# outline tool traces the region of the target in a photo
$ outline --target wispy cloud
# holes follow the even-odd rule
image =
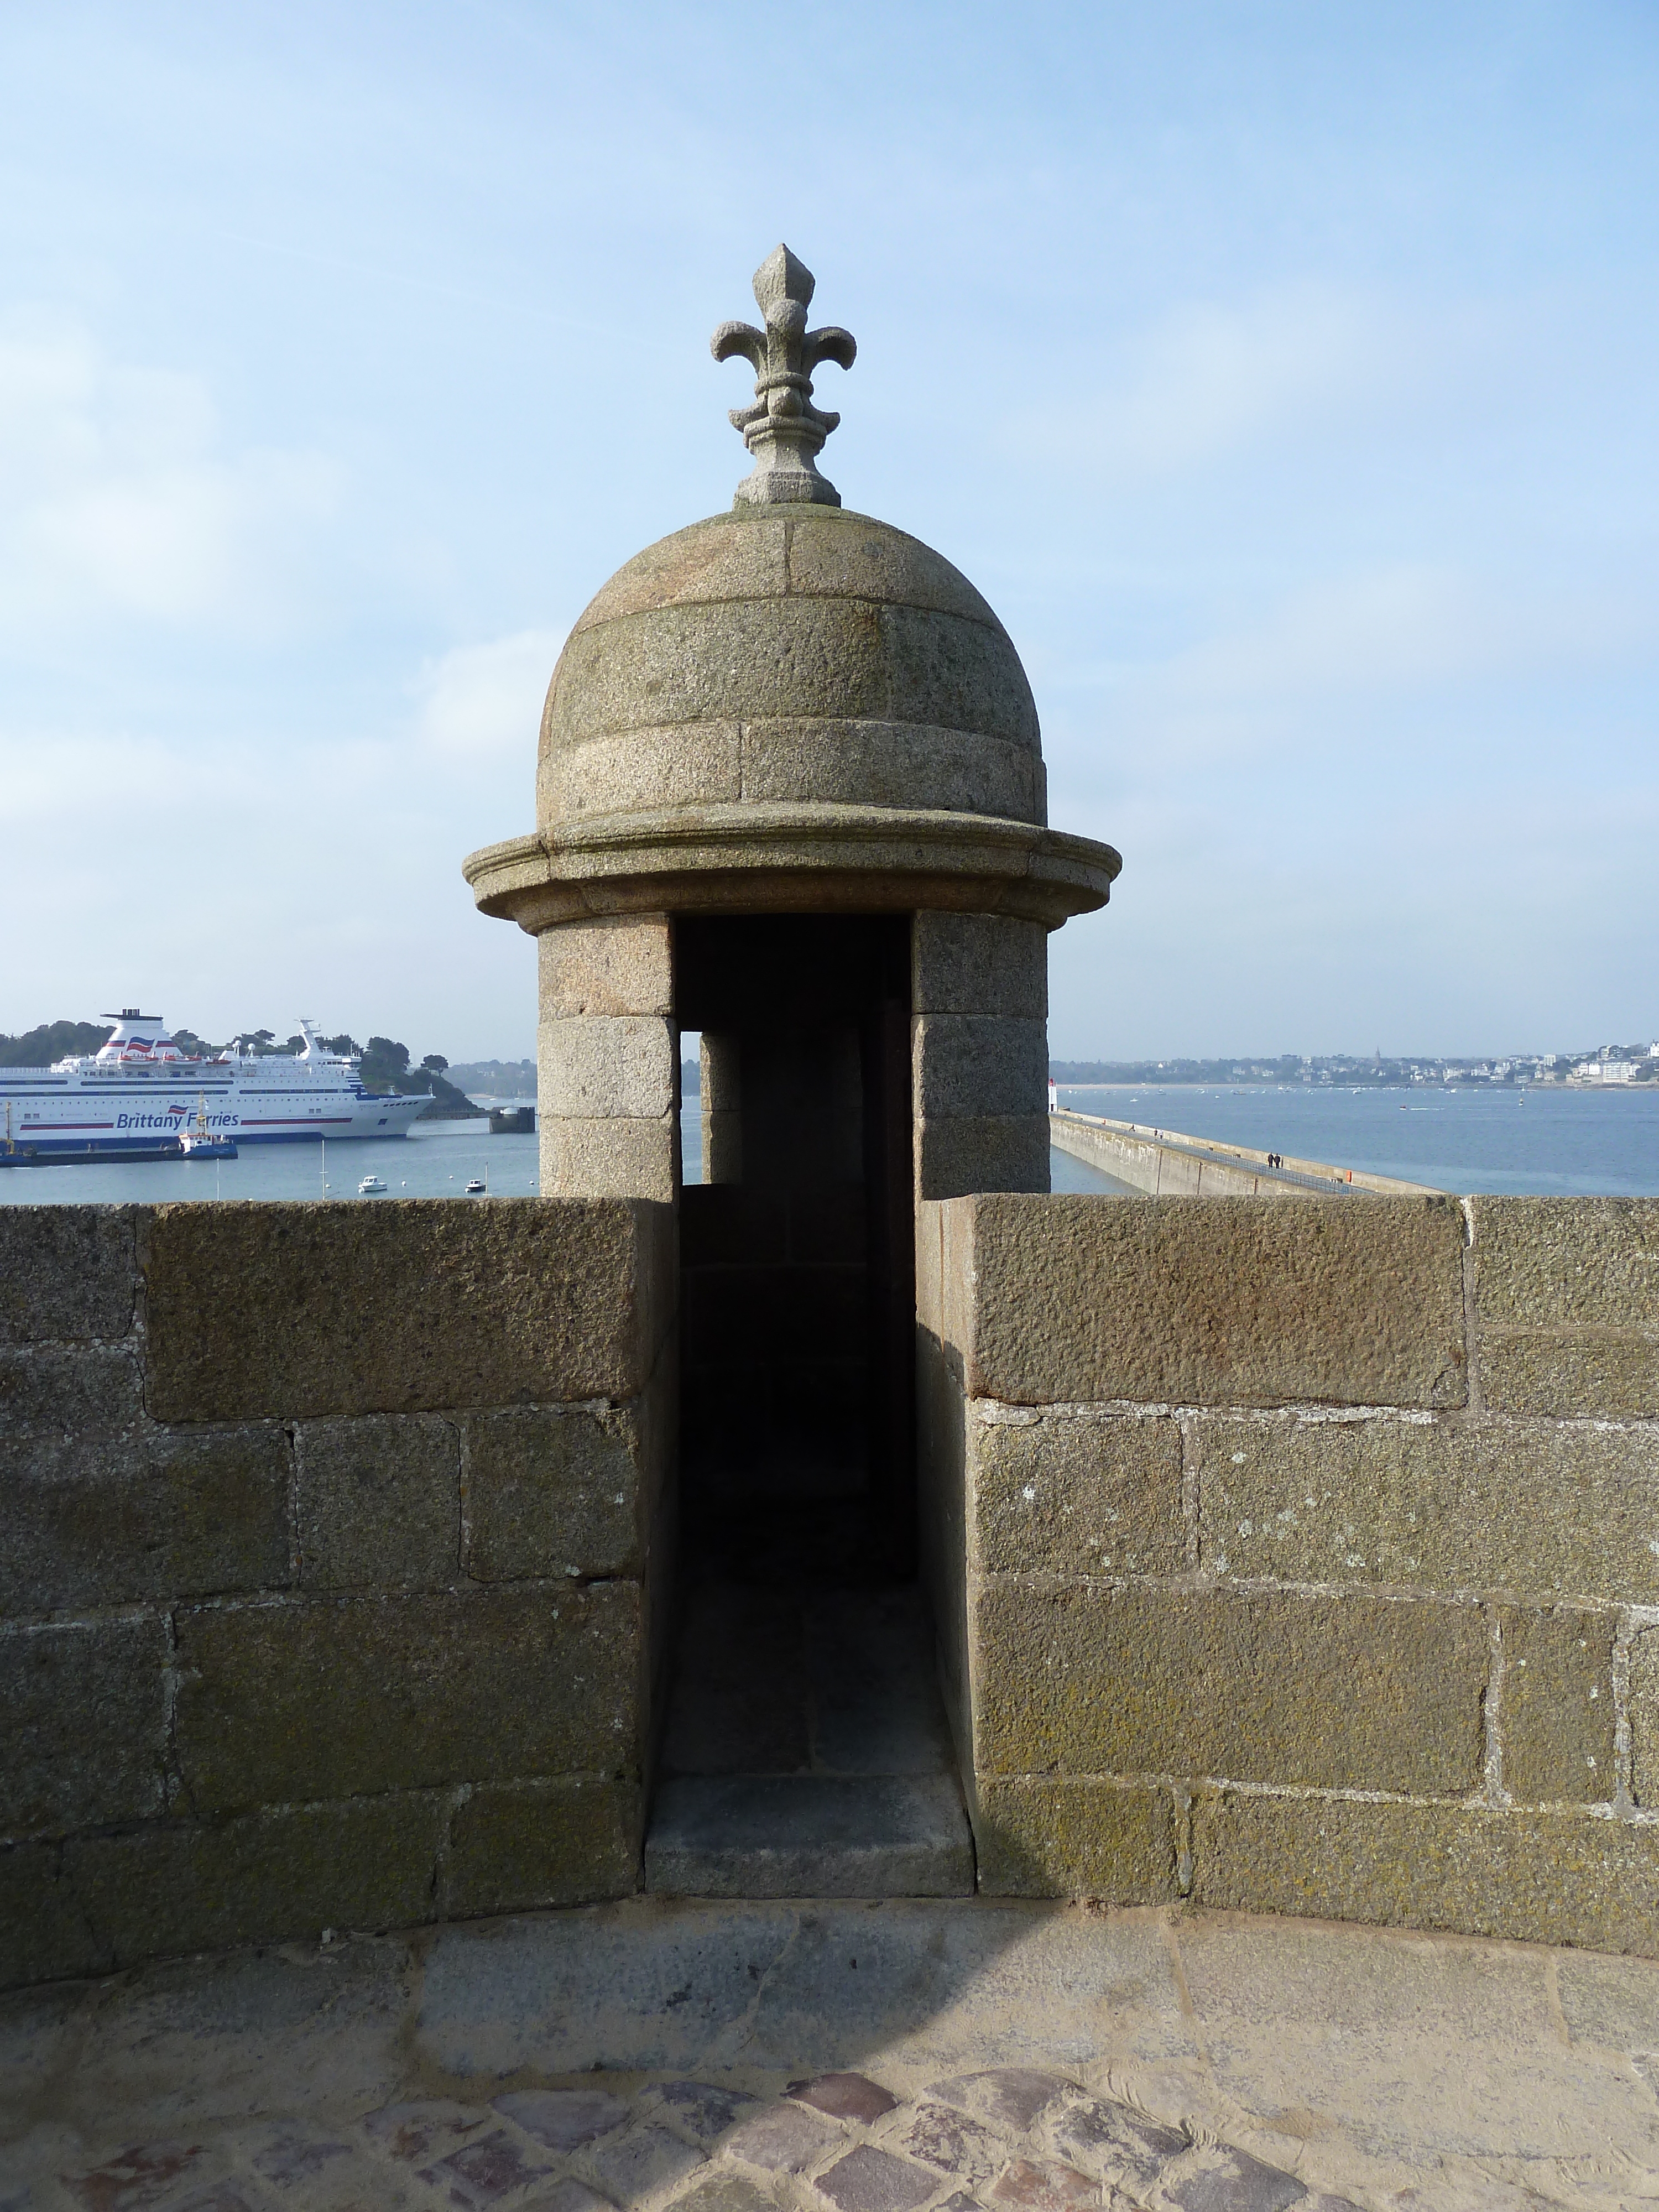
[[[1074,699],[1108,694],[1114,741],[1148,764],[1264,767],[1299,751],[1322,754],[1333,763],[1334,733],[1370,726],[1379,714],[1397,736],[1419,707],[1440,726],[1467,686],[1481,687],[1482,729],[1491,723],[1493,690],[1562,673],[1598,677],[1647,662],[1659,646],[1659,607],[1639,588],[1595,591],[1583,582],[1551,586],[1535,574],[1522,581],[1427,564],[1395,563],[1310,582],[1282,594],[1251,619],[1218,627],[1168,657],[1081,672],[1071,680]],[[1057,780],[1079,771],[1085,786],[1091,780],[1088,755],[1066,742],[1065,714],[1055,718]],[[1472,758],[1478,738],[1466,732],[1459,750]]]
[[[126,736],[76,737],[41,731],[15,733],[0,731],[0,822],[10,826],[81,823],[100,830],[125,806],[137,803],[147,814],[164,805],[187,765],[179,748],[158,738]],[[240,784],[240,759],[232,755],[233,769]],[[221,784],[222,767],[216,761],[215,785]],[[13,855],[12,866],[18,866],[22,856]]]
[[[1201,641],[1166,667],[1163,678],[1171,690],[1190,700],[1299,698],[1341,692],[1395,690],[1492,674],[1502,676],[1586,658],[1601,663],[1624,647],[1650,646],[1659,637],[1659,612],[1644,600],[1571,588],[1543,592],[1534,577],[1524,586],[1448,568],[1402,563],[1312,583],[1285,597],[1258,623]]]
[[[197,375],[112,361],[82,329],[43,317],[15,316],[0,331],[0,622],[10,626],[66,625],[122,613],[176,625],[208,620],[263,632],[280,619],[294,592],[302,548],[337,509],[337,471],[316,452],[228,448],[209,390]]]
[[[534,627],[479,644],[453,648],[430,664],[418,681],[421,732],[434,752],[453,758],[497,758],[514,754],[527,764],[533,763],[539,721],[548,684],[564,639],[562,632]]]
[[[1061,453],[1068,463],[1120,478],[1163,476],[1194,467],[1293,423],[1305,426],[1311,413],[1352,410],[1415,386],[1446,342],[1396,302],[1374,293],[1298,283],[1262,289],[1240,300],[1186,301],[1108,349],[1081,381],[1076,362],[1056,362],[1054,395],[1046,406],[1019,416],[1014,434],[1033,456]]]

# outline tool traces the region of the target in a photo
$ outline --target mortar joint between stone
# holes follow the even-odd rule
[[[291,1422],[283,1425],[287,1443],[287,1492],[285,1504],[288,1525],[289,1582],[295,1589],[301,1585],[304,1570],[301,1515],[301,1423]]]
[[[1468,1200],[1462,1201],[1467,1231],[1462,1255],[1462,1297],[1466,1407],[1468,1413],[1479,1418],[1485,1411],[1477,1293],[1473,1213]]]
[[[178,1628],[174,1613],[169,1608],[162,1616],[165,1655],[161,1669],[162,1714],[161,1754],[161,1800],[164,1809],[170,1812],[179,1805],[191,1802],[179,1734],[179,1703],[182,1672]]]
[[[1224,1575],[1187,1569],[1177,1574],[1132,1573],[1091,1575],[1070,1569],[980,1570],[975,1578],[981,1584],[1045,1591],[1142,1591],[1152,1594],[1292,1597],[1323,1600],[1349,1599],[1479,1611],[1492,1601],[1495,1593],[1476,1589],[1438,1589],[1425,1585],[1279,1579],[1270,1577]],[[1565,1608],[1602,1614],[1613,1609],[1613,1601],[1589,1598],[1567,1600],[1552,1594],[1506,1600],[1528,1611]]]
[[[1634,1748],[1631,1701],[1631,1665],[1633,1644],[1644,1624],[1637,1617],[1637,1608],[1626,1608],[1621,1615],[1612,1648],[1611,1672],[1614,1711],[1614,1783],[1612,1808],[1620,1819],[1633,1817],[1638,1810],[1634,1792]]]
[[[1504,1784],[1502,1720],[1502,1690],[1506,1663],[1501,1611],[1495,1607],[1486,1608],[1491,1657],[1483,1698],[1484,1751],[1482,1786],[1476,1801],[1496,1808],[1508,1808],[1514,1803]]]
[[[1194,1883],[1193,1840],[1193,1791],[1184,1784],[1177,1784],[1173,1790],[1176,1851],[1176,1887],[1177,1894],[1182,1898],[1191,1897]]]
[[[131,1232],[132,1305],[125,1340],[135,1340],[142,1359],[147,1346],[148,1334],[147,1292],[150,1255],[150,1234],[153,1210],[146,1206],[133,1209]]]
[[[441,1921],[451,1917],[450,1876],[453,1832],[456,1818],[475,1794],[475,1784],[465,1780],[447,1793],[445,1816],[440,1826],[430,1879],[431,1902],[435,1917]]]
[[[1202,1575],[1201,1540],[1200,1453],[1194,1420],[1188,1416],[1176,1420],[1182,1450],[1181,1494],[1187,1565],[1190,1573],[1195,1577]]]
[[[989,1766],[981,1759],[977,1778],[1006,1786],[1079,1787],[1129,1794],[1185,1790],[1194,1802],[1229,1796],[1285,1801],[1288,1802],[1370,1804],[1443,1811],[1496,1810],[1507,1813],[1519,1809],[1510,1806],[1491,1808],[1479,1796],[1364,1788],[1358,1785],[1267,1782],[1208,1772],[1133,1771],[1125,1773],[1005,1771]],[[1525,1810],[1547,1810],[1560,1818],[1612,1817],[1609,1806],[1571,1800]],[[1659,1810],[1644,1817],[1659,1826]]]
[[[471,1507],[471,1468],[472,1415],[465,1414],[459,1420],[457,1493],[457,1557],[459,1574],[465,1579],[472,1580],[471,1565],[472,1537]]]
[[[0,1640],[76,1629],[88,1630],[150,1621],[161,1622],[167,1618],[167,1601],[137,1600],[101,1607],[64,1607],[29,1615],[14,1615],[0,1620]]]

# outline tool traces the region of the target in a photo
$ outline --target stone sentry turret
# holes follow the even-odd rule
[[[1036,708],[1012,642],[975,588],[942,556],[893,526],[846,510],[816,462],[839,417],[813,404],[814,374],[826,361],[850,369],[857,348],[845,330],[807,327],[813,276],[781,246],[753,278],[763,327],[726,322],[711,341],[718,361],[742,355],[757,370],[754,404],[731,415],[755,460],[728,512],[680,530],[641,552],[605,585],[577,622],[552,678],[541,728],[536,831],[471,854],[465,867],[480,908],[539,938],[543,1189],[545,1194],[677,1195],[678,1028],[704,1030],[710,1125],[728,1136],[727,1162],[762,1172],[753,1108],[740,1139],[738,1066],[753,1060],[767,1023],[816,1033],[830,1016],[813,994],[861,959],[891,1023],[900,999],[909,1031],[906,1144],[918,1196],[1048,1188],[1045,932],[1104,902],[1121,862],[1110,847],[1048,830]],[[795,919],[769,941],[763,917],[903,917],[907,975],[895,977],[893,922],[860,953]],[[776,1093],[779,1108],[853,1080],[842,1052],[840,1074]]]

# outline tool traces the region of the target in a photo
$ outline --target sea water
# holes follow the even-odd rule
[[[1597,1088],[1443,1085],[1351,1090],[1300,1084],[1283,1086],[1060,1086],[1060,1103],[1074,1110],[1230,1144],[1417,1182],[1456,1194],[1659,1194],[1659,1085]],[[1068,1180],[1071,1188],[1098,1188]]]
[[[1446,1087],[1360,1091],[1298,1085],[1252,1087],[1060,1085],[1059,1103],[1075,1110],[1229,1144],[1391,1176],[1455,1193],[1659,1194],[1659,1086],[1605,1091],[1529,1087],[1523,1099],[1518,1089]],[[1126,1187],[1070,1153],[1051,1151],[1053,1189],[1079,1193],[1121,1190]],[[700,1120],[690,1100],[681,1115],[686,1180],[700,1180]]]
[[[539,1189],[538,1138],[533,1134],[491,1136],[487,1118],[471,1120],[417,1122],[405,1138],[366,1138],[327,1144],[303,1142],[246,1145],[234,1160],[131,1161],[0,1169],[0,1203],[164,1203],[184,1200],[356,1200],[360,1179],[374,1173],[387,1184],[386,1198],[464,1197],[469,1179],[484,1179],[490,1196],[534,1195]]]
[[[1343,1091],[1324,1086],[1060,1086],[1060,1103],[1084,1113],[1394,1176],[1457,1193],[1659,1194],[1659,1085],[1609,1091],[1453,1087]],[[387,1197],[463,1197],[469,1179],[486,1179],[491,1195],[533,1195],[540,1190],[536,1135],[492,1136],[485,1119],[416,1123],[407,1138],[246,1146],[235,1161],[131,1162],[0,1170],[0,1203],[162,1203],[185,1199],[356,1200],[360,1178],[373,1172],[387,1182]],[[1109,1176],[1058,1150],[1051,1153],[1054,1189],[1082,1192],[1121,1189]],[[685,1179],[700,1180],[701,1124],[693,1100],[681,1114]]]

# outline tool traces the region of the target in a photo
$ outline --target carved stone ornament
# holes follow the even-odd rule
[[[755,404],[729,413],[756,461],[754,471],[739,484],[732,504],[813,503],[840,507],[840,494],[817,469],[816,456],[841,419],[837,413],[817,410],[811,403],[813,371],[826,359],[850,369],[856,355],[856,342],[847,330],[832,325],[808,331],[805,315],[816,286],[813,276],[785,245],[780,245],[753,276],[753,292],[764,318],[765,330],[728,320],[712,335],[711,349],[717,362],[742,356],[757,369]]]

